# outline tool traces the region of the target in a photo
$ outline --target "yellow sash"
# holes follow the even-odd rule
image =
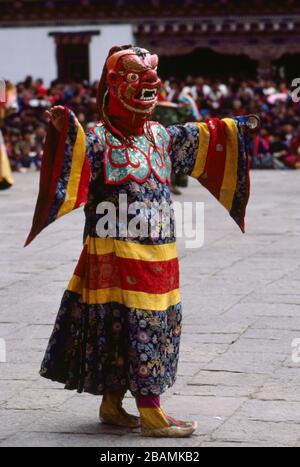
[[[12,176],[9,160],[7,154],[6,149],[1,131],[0,132],[0,188],[7,188],[11,186],[14,182]]]

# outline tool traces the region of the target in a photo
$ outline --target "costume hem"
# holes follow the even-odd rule
[[[64,389],[70,391],[76,391],[80,394],[82,393],[86,393],[97,396],[103,396],[105,392],[110,391],[112,392],[117,390],[121,390],[125,392],[129,392],[134,398],[146,396],[138,392],[133,392],[128,386],[116,389],[105,389],[101,391],[97,390],[94,391],[85,389],[79,382],[78,386],[68,387],[64,378],[61,378],[53,376],[48,376],[39,372],[39,375],[44,378],[53,381],[51,382],[56,382],[65,385]],[[150,393],[146,395],[156,397],[163,394],[163,393],[174,385],[176,381],[176,377],[170,384],[165,386],[159,393],[160,394],[154,393]]]

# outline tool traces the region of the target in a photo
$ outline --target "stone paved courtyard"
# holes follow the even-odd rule
[[[83,222],[82,211],[73,213],[50,227],[27,249],[21,248],[30,226],[38,184],[38,174],[17,174],[15,188],[0,194],[1,232],[0,277],[0,337],[6,341],[6,363],[0,363],[0,446],[186,446],[300,446],[300,362],[292,358],[292,342],[300,336],[300,172],[269,172],[252,172],[252,194],[247,219],[247,235],[242,235],[227,214],[207,192],[193,181],[178,200],[197,200],[205,202],[205,245],[198,250],[185,250],[183,240],[179,241],[181,261],[181,279],[184,320],[180,362],[177,384],[162,397],[164,408],[172,415],[186,419],[196,419],[199,423],[198,431],[190,439],[176,440],[143,439],[135,432],[110,428],[99,423],[97,417],[100,398],[64,390],[62,386],[38,377],[39,367],[55,318],[63,291],[72,273],[80,253]],[[134,401],[129,396],[126,401],[127,408],[135,411]]]

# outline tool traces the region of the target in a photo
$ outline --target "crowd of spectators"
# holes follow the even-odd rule
[[[70,107],[76,114],[81,124],[86,127],[93,122],[97,121],[96,96],[97,86],[86,83],[75,83],[63,84],[57,81],[52,82],[49,88],[45,87],[42,79],[33,80],[32,77],[27,77],[23,82],[19,83],[15,86],[11,83],[7,83],[6,89],[7,89],[6,109],[0,108],[0,120],[2,120],[2,130],[4,137],[7,151],[11,164],[13,170],[22,171],[39,169],[41,162],[43,150],[43,144],[45,139],[48,122],[44,111],[55,105],[64,105]]]
[[[233,77],[225,81],[207,80],[202,77],[195,78],[188,76],[183,82],[172,78],[164,82],[165,98],[172,102],[181,103],[190,107],[194,119],[200,121],[210,117],[240,116],[250,114],[256,114],[260,116],[261,122],[261,128],[254,140],[252,150],[253,156],[251,162],[253,168],[300,168],[300,90],[291,89],[287,82],[271,80],[239,80]]]
[[[274,80],[239,80],[233,77],[223,81],[210,80],[199,77],[187,76],[185,80],[169,79],[164,81],[160,94],[160,100],[174,103],[189,109],[189,119],[200,121],[210,117],[223,116],[236,116],[257,113],[261,118],[261,128],[254,141],[252,163],[252,168],[300,168],[300,102],[294,102],[298,99],[292,99],[288,83]],[[54,105],[66,105],[75,112],[81,124],[87,129],[97,121],[96,97],[97,83],[79,83],[75,82],[64,84],[54,80],[49,88],[45,87],[42,80],[29,77],[15,86],[8,82],[7,89],[7,101],[4,121],[3,109],[0,108],[0,121],[2,112],[2,128],[8,153],[13,170],[23,171],[39,169],[41,163],[43,143],[46,135],[47,123],[44,110]]]

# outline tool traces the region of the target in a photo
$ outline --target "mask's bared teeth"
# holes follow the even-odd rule
[[[140,94],[140,97],[138,94],[137,98],[141,99],[139,100],[150,101],[152,100],[156,97],[157,93],[157,89],[155,89],[143,88]]]

